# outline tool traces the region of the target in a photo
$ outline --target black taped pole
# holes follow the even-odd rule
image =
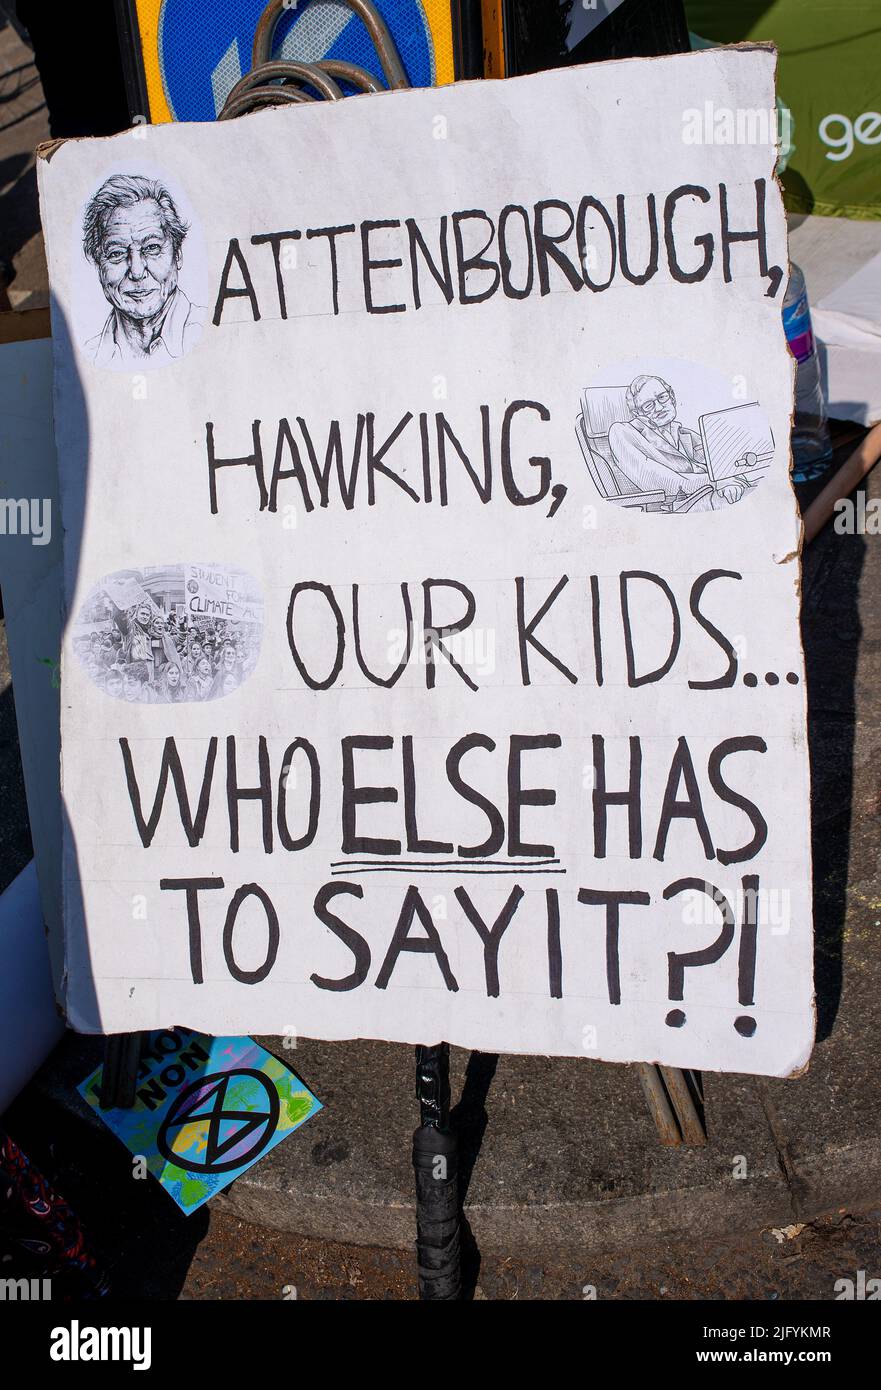
[[[144,1037],[143,1033],[108,1035],[105,1042],[104,1062],[99,1099],[100,1109],[129,1108],[134,1106],[136,1095],[138,1073]]]
[[[449,1082],[449,1046],[445,1043],[416,1049],[416,1092],[420,1107],[421,1123],[413,1135],[413,1159],[416,1187],[417,1259],[419,1299],[430,1301],[457,1301],[461,1292],[457,1137],[449,1126],[450,1087]]]

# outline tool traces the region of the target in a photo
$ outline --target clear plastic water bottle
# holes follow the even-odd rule
[[[819,359],[814,338],[804,277],[799,267],[792,261],[791,274],[783,304],[783,323],[789,348],[796,361],[795,410],[791,442],[793,459],[792,476],[794,482],[810,482],[824,473],[833,456],[821,381]]]

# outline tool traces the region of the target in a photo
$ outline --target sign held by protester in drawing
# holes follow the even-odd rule
[[[682,105],[700,108],[719,93],[748,110],[773,106],[773,52],[744,47],[258,113],[231,123],[151,128],[145,140],[69,141],[39,163],[55,304],[56,395],[69,621],[62,660],[67,1015],[80,1030],[141,1030],[181,1023],[212,1033],[285,1032],[325,1038],[364,1037],[778,1074],[805,1066],[814,1034],[804,665],[798,634],[799,526],[787,472],[791,374],[779,315],[788,257],[772,144],[698,145],[680,140]],[[95,345],[96,274],[110,311]]]

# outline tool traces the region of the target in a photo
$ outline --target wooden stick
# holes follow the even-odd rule
[[[805,511],[803,518],[805,545],[809,544],[833,517],[836,502],[850,495],[868,474],[881,457],[881,424],[876,424],[864,438],[857,448]]]

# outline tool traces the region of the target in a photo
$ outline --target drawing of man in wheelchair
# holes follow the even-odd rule
[[[774,442],[767,420],[757,401],[701,414],[697,431],[687,427],[678,419],[674,388],[658,375],[640,374],[625,387],[589,387],[584,389],[575,428],[589,472],[601,497],[622,507],[664,513],[719,510],[739,502],[764,474],[773,458]]]

